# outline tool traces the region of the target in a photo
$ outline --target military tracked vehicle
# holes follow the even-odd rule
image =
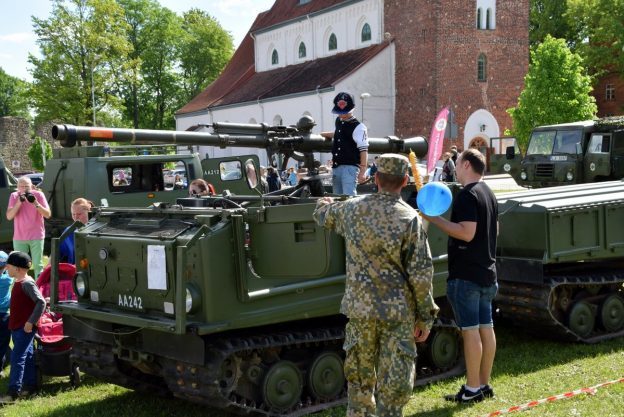
[[[499,195],[499,232],[497,248],[497,266],[500,289],[496,301],[502,315],[538,334],[559,340],[576,341],[592,343],[624,335],[624,300],[623,296],[624,268],[624,181],[610,181],[601,183],[556,187]]]
[[[66,126],[56,126],[52,135],[66,145],[95,136],[117,141],[147,140],[158,142],[264,148],[286,160],[293,156],[305,164],[311,174],[297,185],[264,195],[257,191],[258,162],[241,156],[214,160],[206,175],[221,192],[217,196],[179,199],[177,204],[157,204],[147,208],[101,208],[87,226],[74,232],[78,272],[74,280],[78,303],[59,303],[56,296],[58,273],[53,270],[52,308],[63,313],[65,332],[75,340],[73,355],[83,371],[116,384],[153,393],[173,393],[176,397],[243,414],[275,416],[300,416],[340,404],[346,399],[342,346],[345,320],[338,312],[345,284],[345,248],[342,238],[316,225],[311,216],[317,199],[328,191],[314,164],[312,152],[331,151],[331,141],[311,133],[313,122],[305,117],[297,126],[286,130],[262,125],[221,125],[214,127],[219,133],[137,131]],[[418,382],[422,383],[461,373],[461,338],[445,303],[445,255],[434,259],[435,270],[434,295],[443,310],[427,342],[419,345]],[[369,138],[370,152],[414,152],[421,157],[428,151],[425,139]],[[429,240],[436,253],[445,253],[446,237],[433,230]],[[249,191],[245,194],[231,192],[228,183],[244,179]],[[53,259],[65,234],[53,241]]]
[[[8,203],[10,195],[17,189],[17,180],[10,170],[5,166],[4,162],[0,157],[0,201],[4,202],[5,206],[0,209],[6,210],[6,204]],[[7,249],[12,246],[13,232],[12,222],[8,222],[5,216],[6,212],[1,210],[2,216],[0,220],[0,247]]]

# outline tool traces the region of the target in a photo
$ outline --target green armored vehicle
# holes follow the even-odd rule
[[[17,180],[11,172],[5,165],[3,160],[0,158],[0,201],[4,202],[4,206],[0,207],[0,212],[2,216],[0,219],[0,247],[7,249],[12,246],[13,232],[12,222],[8,222],[6,219],[6,209],[9,199],[10,194],[17,190]]]
[[[172,393],[177,397],[242,414],[299,416],[344,403],[346,394],[343,366],[344,317],[338,313],[345,282],[345,244],[339,236],[316,225],[311,216],[318,198],[326,192],[313,161],[312,152],[331,151],[331,141],[311,133],[312,121],[305,119],[287,133],[262,125],[220,126],[218,135],[193,132],[150,132],[110,129],[111,140],[124,141],[137,137],[143,140],[265,148],[274,154],[301,158],[311,174],[297,185],[267,194],[257,192],[257,161],[241,156],[213,160],[210,179],[222,193],[211,197],[178,199],[177,204],[162,204],[147,208],[101,208],[87,226],[75,232],[77,274],[74,279],[78,303],[57,303],[57,271],[53,271],[52,308],[63,313],[65,332],[74,339],[73,357],[83,371],[117,384],[152,393]],[[419,345],[418,379],[421,383],[461,373],[461,341],[445,301],[445,255],[433,259],[436,270],[434,294],[443,311],[426,343]],[[425,139],[369,138],[371,153],[413,151],[421,157],[428,151]],[[56,126],[53,135],[65,145],[71,145],[72,137],[87,138],[94,129],[70,126]],[[231,193],[228,180],[243,178],[251,191],[245,194]],[[431,245],[438,254],[446,247],[446,238],[432,230]],[[61,238],[54,239],[53,260],[57,251]]]
[[[497,266],[500,288],[496,302],[503,316],[510,318],[514,324],[523,326],[532,331],[558,340],[579,341],[591,343],[624,335],[624,299],[622,294],[624,278],[624,180],[556,187],[499,195],[499,232],[497,250]]]
[[[53,150],[53,158],[47,161],[45,169],[45,179],[41,185],[51,207],[52,215],[46,222],[47,236],[59,236],[63,229],[73,222],[70,205],[75,198],[82,197],[91,201],[97,206],[146,206],[156,201],[174,202],[178,198],[188,195],[188,181],[202,176],[201,163],[197,154],[175,155],[175,147],[159,148],[144,146],[109,148],[102,146],[76,146]],[[173,170],[177,170],[180,181],[174,183]],[[102,140],[95,134],[90,140]]]
[[[507,164],[511,167],[521,163],[514,178],[519,185],[533,188],[616,180],[624,178],[624,116],[538,127],[533,130],[526,154],[520,162],[521,155],[510,148],[507,153]]]

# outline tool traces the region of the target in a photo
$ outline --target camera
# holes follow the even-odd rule
[[[28,202],[33,203],[36,201],[36,197],[31,193],[27,191],[19,196],[21,202],[23,202],[27,200]]]

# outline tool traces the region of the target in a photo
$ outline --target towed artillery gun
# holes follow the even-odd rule
[[[77,272],[74,282],[78,303],[59,303],[56,296],[58,272],[53,271],[52,306],[64,315],[65,332],[74,339],[73,358],[85,372],[123,386],[152,393],[163,393],[237,413],[273,416],[300,416],[344,403],[346,396],[342,347],[345,319],[338,313],[345,283],[345,250],[342,238],[316,225],[311,216],[317,200],[325,191],[313,161],[313,152],[331,151],[331,141],[311,133],[311,120],[305,117],[295,129],[276,129],[263,125],[213,125],[217,133],[148,131],[64,126],[54,126],[53,136],[69,147],[76,141],[92,139],[122,142],[144,141],[182,144],[264,148],[274,154],[301,159],[311,174],[297,186],[266,194],[257,193],[257,161],[240,156],[209,160],[203,176],[223,192],[216,196],[179,199],[176,205],[165,204],[136,208],[101,208],[87,226],[75,232]],[[427,342],[419,345],[418,382],[423,383],[462,372],[460,335],[445,308]],[[421,158],[428,150],[425,139],[369,138],[371,153],[414,151]],[[433,294],[441,305],[445,304],[445,275],[437,274]],[[242,181],[250,187],[247,195],[231,193],[230,181]],[[53,260],[57,251],[62,237],[53,240]]]

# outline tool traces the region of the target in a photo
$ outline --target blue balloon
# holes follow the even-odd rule
[[[441,182],[429,182],[421,188],[417,195],[417,205],[420,211],[426,215],[431,217],[438,216],[446,212],[450,207],[452,200],[452,195],[450,189],[446,185]]]

